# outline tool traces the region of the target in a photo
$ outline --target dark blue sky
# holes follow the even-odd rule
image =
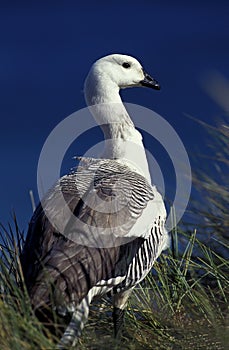
[[[139,104],[154,110],[168,120],[180,136],[189,153],[200,152],[205,142],[205,138],[197,124],[185,117],[186,113],[213,124],[223,113],[219,106],[203,91],[200,82],[204,75],[212,71],[218,71],[229,79],[229,27],[228,22],[229,6],[227,1],[107,1],[21,1],[0,1],[0,31],[1,35],[0,56],[0,70],[1,160],[1,186],[0,221],[5,224],[10,220],[12,209],[16,212],[20,226],[25,229],[32,213],[28,190],[33,189],[37,201],[36,182],[36,171],[39,155],[44,141],[56,124],[73,112],[85,106],[82,90],[85,77],[93,61],[102,56],[112,53],[126,53],[139,58],[148,72],[155,76],[162,86],[160,93],[143,89],[130,89],[123,92],[124,101]],[[80,154],[79,149],[74,154]]]

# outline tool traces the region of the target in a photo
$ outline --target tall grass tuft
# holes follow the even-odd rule
[[[131,301],[134,312],[130,310],[130,319],[136,320],[132,323],[137,325],[136,331],[143,342],[143,347],[145,339],[151,337],[151,348],[166,349],[226,349],[229,340],[228,323],[228,309],[229,287],[228,279],[229,263],[226,259],[217,254],[204,244],[198,240],[195,231],[188,238],[186,249],[179,257],[173,258],[172,254],[162,255],[159,260],[154,266],[154,273],[148,276],[145,282],[140,287],[136,289],[134,297]],[[193,253],[194,246],[198,246],[198,250],[202,252],[202,256],[196,257]],[[180,231],[179,235],[187,235]]]
[[[24,242],[24,237],[23,232],[20,231],[17,222],[15,215],[14,218],[14,226],[9,225],[8,229],[1,225],[0,230],[0,350],[45,349],[54,349],[54,343],[53,343],[50,335],[37,320],[33,313],[28,295],[24,284],[22,271],[19,258]]]

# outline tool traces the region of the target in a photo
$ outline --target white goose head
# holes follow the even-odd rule
[[[120,89],[131,87],[143,86],[159,90],[160,86],[156,80],[146,73],[139,61],[132,57],[127,55],[117,54],[113,54],[104,57],[96,61],[91,68],[85,82],[84,90],[87,103],[89,105],[106,102],[119,102],[117,96]]]

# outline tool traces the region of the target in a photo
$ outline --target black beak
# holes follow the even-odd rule
[[[141,85],[145,87],[154,88],[152,89],[160,90],[160,86],[158,82],[143,70],[144,75],[144,79],[141,81],[140,82]]]

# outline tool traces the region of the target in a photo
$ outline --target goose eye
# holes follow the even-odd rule
[[[125,62],[121,65],[125,68],[130,68],[131,65],[127,62]]]

